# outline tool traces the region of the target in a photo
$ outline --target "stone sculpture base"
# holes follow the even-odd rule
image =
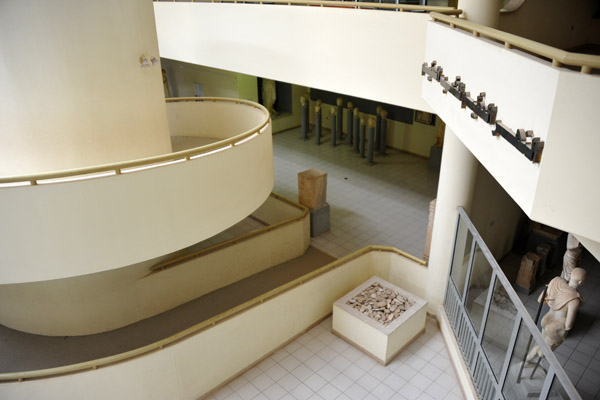
[[[326,203],[324,206],[317,209],[310,209],[310,233],[311,237],[315,237],[321,234],[330,230],[330,206]]]
[[[376,360],[382,365],[386,365],[414,340],[425,330],[426,314],[426,301],[378,277],[374,276],[334,303],[333,310],[333,323],[332,332]],[[346,303],[351,299],[376,282],[383,287],[396,292],[409,299],[413,305],[390,323],[386,326],[363,314]]]

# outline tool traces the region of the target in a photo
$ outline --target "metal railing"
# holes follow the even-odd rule
[[[460,347],[465,362],[481,399],[485,400],[516,399],[582,399],[543,338],[539,330],[464,210],[459,208],[452,264],[445,297],[444,308]]]
[[[553,66],[557,67],[566,66],[579,67],[582,73],[590,74],[592,70],[600,68],[600,56],[576,53],[572,53],[512,34],[478,24],[464,19],[449,17],[440,13],[432,12],[430,15],[434,21],[445,23],[454,28],[459,28],[472,33],[475,37],[484,37],[504,44],[507,49],[513,48],[522,50],[543,58],[551,60]]]
[[[262,133],[270,121],[269,112],[261,105],[247,100],[227,98],[197,97],[168,98],[167,103],[174,102],[230,102],[255,108],[264,113],[264,120],[256,127],[229,138],[206,145],[186,150],[140,159],[94,166],[34,174],[17,176],[0,177],[0,189],[6,187],[35,185],[49,183],[59,183],[79,180],[92,179],[129,173],[151,168],[161,167],[181,162],[188,161],[242,144],[256,135]]]
[[[374,2],[344,1],[330,1],[308,0],[216,0],[153,0],[156,2],[181,2],[204,3],[222,3],[245,4],[287,5],[302,6],[335,7],[348,8],[367,9],[390,10],[395,10],[401,12],[435,12],[441,15],[453,15],[457,16],[462,14],[462,10],[451,7],[429,6],[402,4],[395,4]]]

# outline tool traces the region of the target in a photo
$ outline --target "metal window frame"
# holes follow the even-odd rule
[[[503,389],[506,383],[510,361],[513,355],[520,330],[525,328],[533,339],[534,344],[541,349],[549,366],[544,382],[541,389],[540,399],[547,399],[554,380],[558,379],[563,389],[570,399],[580,400],[581,397],[553,353],[545,342],[539,330],[523,304],[465,211],[462,207],[458,207],[452,254],[444,303],[444,307],[448,312],[451,325],[474,382],[483,399],[496,400],[504,399]],[[483,336],[487,325],[494,288],[498,281],[503,286],[516,309],[515,320],[500,376],[496,377],[492,369],[482,344]],[[480,327],[477,332],[465,307],[469,283],[472,274],[476,244],[492,269],[492,274]],[[472,235],[471,251],[461,298],[456,285],[452,278],[453,265],[456,252],[456,242],[461,222]],[[479,362],[483,363],[481,367],[477,367]]]

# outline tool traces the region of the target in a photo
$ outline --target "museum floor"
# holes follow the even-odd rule
[[[301,140],[301,129],[297,128],[273,135],[275,178],[274,192],[297,201],[298,197],[298,173],[313,167],[327,172],[327,200],[331,208],[331,230],[311,240],[312,245],[338,258],[351,252],[371,244],[393,246],[422,259],[425,246],[430,202],[436,197],[439,173],[427,169],[428,159],[391,149],[387,150],[389,155],[383,157],[375,156],[375,166],[369,166],[347,145],[331,146],[329,131],[325,131],[321,146],[317,145],[312,137],[306,141]]]
[[[384,367],[330,332],[332,322],[330,317],[208,397],[211,400],[238,400],[242,399],[265,400],[285,399],[290,400],[344,400],[348,399],[381,400],[455,400],[463,398],[443,340],[435,322],[428,319],[425,332],[388,365]]]

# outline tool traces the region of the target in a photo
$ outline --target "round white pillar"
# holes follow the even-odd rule
[[[443,303],[452,255],[457,215],[457,207],[461,206],[468,212],[471,206],[478,165],[478,161],[450,129],[446,126],[437,197],[428,268],[427,296],[429,312],[436,314],[438,306]]]
[[[152,1],[144,0],[118,0],[90,1],[66,0],[58,2],[25,0],[0,2],[0,111],[0,176],[25,174],[95,165],[141,158],[171,152]],[[139,64],[142,54],[148,61],[147,66]]]
[[[458,4],[458,8],[463,10],[463,17],[475,23],[493,28],[497,28],[499,25],[499,21],[501,4],[501,0],[459,0]]]

